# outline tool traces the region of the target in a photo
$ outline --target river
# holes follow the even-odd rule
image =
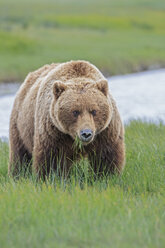
[[[144,121],[148,121],[152,122],[157,123],[161,121],[165,124],[165,69],[160,69],[158,70],[150,71],[119,76],[115,76],[108,78],[109,86],[111,92],[115,99],[117,103],[118,108],[122,118],[125,124],[134,119],[140,119]],[[9,121],[10,115],[16,92],[21,84],[15,83],[6,83],[4,84],[0,84],[0,136],[4,139],[8,139],[9,125]]]

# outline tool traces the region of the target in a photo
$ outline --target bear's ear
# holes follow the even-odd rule
[[[98,81],[96,84],[97,89],[100,90],[106,97],[108,94],[108,81],[103,79],[103,80]]]
[[[62,93],[66,90],[67,87],[66,84],[65,84],[60,81],[56,81],[53,86],[53,92],[54,94],[56,99],[58,99]]]

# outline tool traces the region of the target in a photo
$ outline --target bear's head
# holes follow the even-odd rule
[[[109,98],[108,89],[108,84],[107,80],[103,79],[98,82],[94,83],[87,81],[88,82],[76,83],[77,82],[64,83],[60,81],[56,81],[53,86],[53,98],[50,111],[51,111],[51,117],[54,124],[62,133],[69,134],[74,140],[78,136],[84,145],[86,145],[93,141],[96,135],[105,129],[109,124],[112,117],[112,106]]]

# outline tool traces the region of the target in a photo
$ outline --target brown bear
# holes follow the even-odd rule
[[[26,167],[27,163],[31,161],[33,170],[40,176],[49,174],[51,168],[57,171],[57,165],[68,172],[73,162],[79,159],[80,154],[77,152],[75,157],[74,149],[75,139],[81,141],[83,154],[93,166],[94,171],[98,171],[98,161],[100,161],[99,170],[101,173],[103,166],[107,173],[121,172],[124,166],[125,157],[124,134],[124,128],[114,100],[109,91],[107,81],[99,70],[93,65],[86,61],[71,61],[65,63],[46,65],[36,71],[29,73],[24,82],[21,86],[16,96],[11,116],[10,123],[9,147],[10,151],[9,166],[9,174],[16,176],[20,172],[19,168]]]

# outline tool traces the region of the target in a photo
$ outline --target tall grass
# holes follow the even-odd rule
[[[7,167],[8,145],[4,143],[0,143],[0,227],[0,241],[1,247],[111,247],[165,247],[165,238],[164,234],[165,230],[165,171],[165,126],[161,124],[157,125],[138,122],[131,122],[126,128],[126,166],[124,172],[120,177],[116,176],[105,176],[101,178],[93,178],[93,174],[89,173],[89,165],[86,160],[82,160],[80,164],[76,164],[70,178],[62,178],[55,175],[44,182],[43,181],[37,182],[34,176],[22,177],[17,181],[7,178]]]

